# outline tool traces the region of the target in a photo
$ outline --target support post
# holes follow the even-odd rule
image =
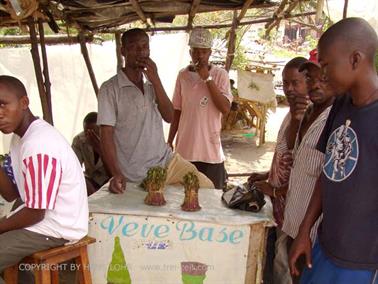
[[[200,5],[200,1],[202,0],[193,0],[192,3],[189,14],[188,18],[188,22],[187,26],[188,30],[191,30],[193,27],[193,20],[198,9]]]
[[[37,40],[36,32],[33,18],[29,16],[28,21],[28,23],[30,35],[31,45],[31,51],[35,72],[37,83],[38,88],[40,96],[42,109],[43,113],[43,119],[48,122],[48,123],[53,124],[52,119],[52,115],[49,108],[47,97],[43,80],[43,77],[40,63],[40,59]]]
[[[84,35],[81,32],[79,35],[79,40],[81,48],[81,52],[82,54],[87,67],[88,71],[95,93],[96,97],[98,96],[99,89],[97,83],[93,70],[89,56],[86,44]]]
[[[234,11],[233,20],[232,26],[229,33],[229,37],[227,54],[226,59],[225,68],[227,72],[230,70],[234,58],[235,46],[236,37],[237,19],[237,11]]]
[[[343,15],[343,19],[347,18],[348,3],[348,0],[344,0],[344,4]]]
[[[39,32],[40,42],[42,57],[43,66],[44,84],[46,93],[47,101],[51,116],[51,123],[53,124],[52,104],[51,93],[51,84],[49,76],[49,72],[47,55],[46,48],[45,37],[43,23],[41,19],[38,19],[38,24]]]
[[[117,71],[122,69],[123,67],[123,58],[121,52],[121,48],[122,44],[121,39],[121,32],[115,32],[116,49],[117,65]]]

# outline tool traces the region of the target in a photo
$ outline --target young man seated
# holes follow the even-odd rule
[[[11,162],[16,183],[15,185],[5,173],[4,169],[0,167],[0,193],[4,199],[10,202],[20,197],[24,203],[0,221],[0,275],[4,269],[17,263],[26,256],[35,252],[59,246],[71,241],[77,241],[86,235],[88,230],[88,207],[85,180],[79,161],[69,144],[61,134],[51,125],[33,115],[29,108],[29,102],[24,85],[15,77],[0,75],[0,131],[5,134],[14,133],[10,147]],[[30,279],[22,283],[33,283]],[[0,276],[0,283],[4,283]]]
[[[84,164],[85,170],[84,174],[85,174],[86,183],[88,196],[92,194],[97,191],[100,187],[106,183],[110,178],[104,166],[102,159],[102,153],[100,145],[99,130],[99,126],[96,124],[97,120],[97,112],[89,112],[85,117],[83,123],[83,127],[84,131],[75,136],[72,143],[72,147],[79,160],[80,164]]]

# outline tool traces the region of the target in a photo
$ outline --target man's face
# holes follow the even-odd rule
[[[204,66],[208,65],[209,60],[211,53],[211,49],[209,48],[191,48],[190,50],[190,54],[192,61],[193,64],[197,66]]]
[[[339,43],[336,42],[327,47],[322,47],[320,44],[318,50],[319,51],[318,55],[319,63],[321,66],[321,71],[322,75],[325,79],[335,94],[339,95],[343,94],[349,90],[351,85],[353,81],[353,72],[352,65],[350,62],[350,55],[347,51],[346,48]]]
[[[125,56],[126,66],[136,69],[143,69],[140,63],[144,63],[150,56],[149,40],[148,35],[140,33],[142,34],[137,34],[129,37],[122,47],[122,54]]]
[[[306,79],[304,75],[296,68],[285,68],[282,74],[283,82],[283,89],[290,106],[293,106],[295,98],[296,97],[298,96],[305,97],[307,94]]]
[[[20,126],[24,115],[24,111],[28,108],[28,100],[26,96],[23,96],[20,98],[16,95],[10,90],[9,90],[7,86],[0,84],[0,131],[4,133],[4,134],[8,134],[16,131]]]
[[[320,105],[324,103],[330,98],[332,97],[333,93],[330,89],[328,85],[325,81],[322,75],[320,67],[319,67],[315,65],[309,65],[306,70],[302,71],[305,75],[306,79],[308,93],[311,101],[316,105]]]

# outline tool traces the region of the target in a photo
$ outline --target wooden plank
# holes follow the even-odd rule
[[[43,78],[40,62],[40,58],[39,53],[37,40],[35,27],[33,18],[29,16],[28,21],[28,23],[30,35],[31,43],[31,51],[33,62],[38,88],[40,96],[43,115],[44,120],[51,124],[52,124],[52,115],[51,115],[49,107],[45,88]]]
[[[144,12],[143,11],[140,6],[138,0],[130,0],[131,3],[135,11],[141,20],[148,26],[149,26],[148,21],[147,23],[147,19]]]
[[[264,264],[265,256],[266,239],[267,233],[267,227],[265,227],[265,223],[259,223],[250,225],[250,234],[248,254],[247,261],[246,273],[245,284],[261,284],[262,280]]]
[[[192,29],[193,25],[193,20],[198,9],[200,5],[200,1],[202,0],[193,0],[192,3],[188,18],[188,22],[187,27],[188,29]]]

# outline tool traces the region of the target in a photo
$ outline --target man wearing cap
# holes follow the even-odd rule
[[[167,184],[172,184],[182,182],[182,178],[188,171],[197,171],[200,187],[213,188],[211,181],[202,174],[198,172],[192,164],[173,153],[170,147],[165,143],[163,129],[162,119],[169,123],[172,119],[173,109],[172,104],[166,94],[158,74],[157,66],[150,57],[149,37],[142,29],[131,29],[122,34],[122,53],[125,58],[125,67],[118,71],[116,75],[104,82],[100,89],[98,101],[98,113],[97,122],[100,126],[100,140],[103,160],[111,176],[109,188],[112,193],[123,193],[126,187],[126,182],[140,183],[144,179],[149,168],[159,166],[167,168]]]
[[[210,32],[204,29],[194,29],[189,38],[190,54],[192,61],[190,65],[179,72],[176,82],[173,98],[174,116],[169,133],[168,144],[172,145],[174,138],[177,132],[176,145],[176,150],[183,158],[192,162],[200,172],[204,173],[214,184],[216,188],[223,188],[225,184],[226,176],[224,165],[224,156],[220,140],[221,122],[222,116],[229,112],[232,100],[230,85],[228,74],[225,70],[209,64],[209,58],[211,54],[212,40]]]
[[[317,144],[326,122],[332,104],[334,100],[333,93],[327,86],[322,77],[320,67],[316,62],[310,61],[306,61],[298,70],[304,73],[306,78],[307,90],[312,104],[308,106],[300,121],[293,151],[293,165],[291,171],[285,206],[282,230],[288,237],[288,249],[290,249],[292,243],[298,233],[299,227],[303,219],[310,201],[317,180],[322,170],[325,155],[316,149]],[[307,105],[306,97],[296,97],[294,116],[299,118],[303,112],[303,105]],[[311,237],[314,242],[316,236],[317,230],[320,221],[320,217],[311,230]],[[293,277],[293,283],[299,283],[299,277]],[[303,269],[305,264],[303,259],[299,266]]]

